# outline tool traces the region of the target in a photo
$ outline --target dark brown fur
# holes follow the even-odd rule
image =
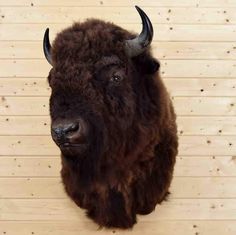
[[[132,38],[136,35],[110,23],[92,19],[82,23],[78,23],[58,34],[52,46],[53,66],[48,78],[52,91],[50,102],[50,111],[52,120],[82,117],[89,125],[88,142],[88,148],[81,153],[73,152],[62,152],[62,167],[61,174],[66,192],[78,206],[87,210],[87,215],[101,226],[127,228],[132,227],[136,220],[136,214],[147,214],[153,211],[157,203],[161,203],[166,197],[171,182],[177,151],[176,117],[168,94],[159,75],[159,64],[151,55],[149,50],[133,59],[128,58],[124,49],[124,40]],[[124,77],[120,84],[114,84],[109,81],[110,75],[117,71]],[[120,65],[103,66],[113,60],[120,60]]]

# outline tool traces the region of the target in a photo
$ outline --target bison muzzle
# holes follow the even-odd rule
[[[52,137],[61,150],[62,167],[61,174],[66,192],[78,206],[87,210],[87,215],[101,226],[111,227],[130,228],[136,223],[136,214],[147,214],[153,211],[157,203],[161,203],[166,198],[172,178],[178,143],[176,124],[176,118],[169,95],[159,75],[159,62],[151,56],[150,46],[153,36],[153,27],[148,17],[138,6],[136,8],[142,20],[143,28],[141,34],[137,35],[111,23],[95,19],[89,19],[82,23],[77,23],[59,33],[51,46],[49,39],[49,28],[45,32],[43,46],[45,57],[52,66],[48,79],[49,84],[52,90],[50,101],[51,131]]]

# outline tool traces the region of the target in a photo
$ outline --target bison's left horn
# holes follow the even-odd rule
[[[151,43],[153,36],[153,29],[152,24],[150,20],[143,10],[137,6],[135,6],[142,20],[142,24],[143,26],[141,34],[135,38],[130,40],[126,40],[126,51],[129,57],[134,57],[140,54],[145,51],[146,47]]]
[[[44,35],[43,42],[43,48],[44,54],[48,62],[52,65],[51,50],[51,45],[49,39],[49,28],[47,28]]]

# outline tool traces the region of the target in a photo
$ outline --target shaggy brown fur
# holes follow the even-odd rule
[[[159,75],[159,64],[151,55],[149,49],[144,53],[132,59],[127,57],[124,47],[124,39],[132,39],[135,35],[113,24],[91,19],[83,23],[77,23],[57,35],[52,47],[53,68],[50,72],[48,80],[52,90],[50,101],[50,111],[52,123],[58,120],[82,118],[88,124],[87,147],[82,151],[75,148],[70,151],[62,151],[62,167],[61,174],[66,192],[78,206],[87,210],[87,215],[101,226],[128,228],[133,226],[136,222],[136,214],[147,214],[153,211],[157,203],[161,203],[167,194],[171,182],[177,149],[176,119],[170,98]],[[116,82],[110,79],[114,74],[118,74],[122,79]]]

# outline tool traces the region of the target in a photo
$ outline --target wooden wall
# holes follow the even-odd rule
[[[111,1],[107,0],[0,0],[0,234],[16,235],[43,235],[108,234],[189,235],[236,235],[236,0],[118,0]],[[133,5],[141,6],[152,20],[155,32],[153,47],[154,54],[161,62],[161,74],[172,97],[178,117],[179,136],[180,140],[179,154],[172,186],[170,200],[157,207],[155,212],[147,216],[140,216],[137,224],[132,231],[108,230],[98,230],[97,226],[85,217],[84,212],[75,206],[64,193],[59,175],[60,167],[59,151],[51,139],[49,130],[50,124],[48,113],[48,100],[50,92],[46,79],[50,67],[44,58],[42,50],[42,38],[46,27],[50,27],[52,40],[56,33],[73,22],[90,17],[96,17],[114,22],[128,29],[139,32],[141,28],[141,21]]]

